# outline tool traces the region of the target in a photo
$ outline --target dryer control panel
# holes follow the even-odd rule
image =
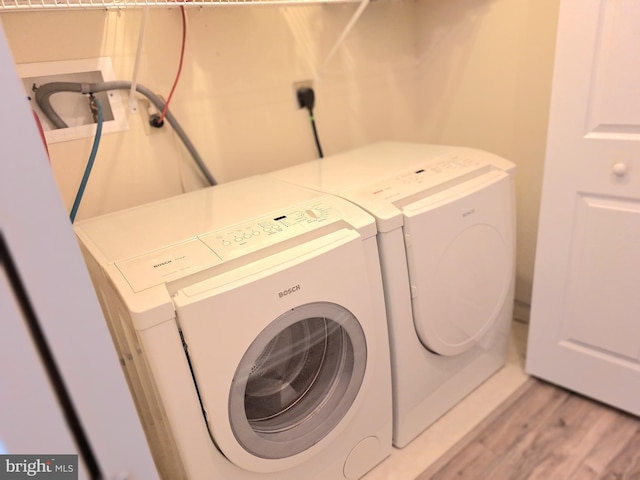
[[[450,184],[463,182],[471,176],[476,176],[489,170],[492,166],[476,158],[469,157],[457,152],[439,158],[409,172],[401,175],[378,183],[368,188],[369,194],[382,197],[389,200],[393,200],[427,190],[447,188]]]
[[[424,162],[423,164],[417,163],[399,175],[347,192],[343,196],[374,214],[377,220],[378,231],[382,233],[402,227],[402,207],[419,199],[448,189],[494,170],[497,168],[483,158],[463,150],[452,152]]]

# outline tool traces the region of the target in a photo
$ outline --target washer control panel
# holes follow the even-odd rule
[[[316,203],[300,208],[283,212],[275,216],[265,217],[243,224],[198,237],[224,260],[234,258],[250,251],[256,250],[265,246],[317,228],[322,225],[338,220],[339,216],[332,207],[324,203]]]
[[[257,250],[341,219],[338,210],[322,202],[319,202],[271,216],[266,216],[250,222],[199,236],[159,250],[127,260],[116,262],[116,266],[122,273],[134,291],[138,292],[147,288],[183,277],[217,265],[225,261]]]

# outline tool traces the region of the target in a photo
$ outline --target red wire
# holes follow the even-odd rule
[[[184,6],[181,6],[182,22],[182,43],[179,64],[177,73],[171,90],[160,116],[159,122],[162,122],[164,119],[170,102],[173,95],[182,71],[186,40],[186,17],[185,10]]]

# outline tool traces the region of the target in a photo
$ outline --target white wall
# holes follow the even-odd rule
[[[526,303],[530,300],[542,168],[544,153],[558,0],[404,0],[400,2],[373,1],[316,84],[316,117],[325,155],[380,139],[412,140],[464,145],[486,149],[514,161],[518,167],[518,235],[517,298]],[[313,138],[305,112],[297,108],[291,82],[314,77],[357,5],[231,7],[187,8],[188,32],[185,65],[171,108],[220,183],[315,158]],[[81,219],[179,193],[202,185],[186,152],[170,129],[149,135],[140,115],[129,115],[130,132],[104,135],[90,182],[77,218]],[[110,56],[119,80],[131,79],[141,16],[141,10],[4,13],[0,17],[17,63]],[[161,95],[167,96],[178,64],[181,29],[179,9],[151,8],[138,81]],[[52,166],[65,203],[70,208],[91,148],[91,139],[51,145]]]
[[[427,142],[464,145],[484,149],[505,157],[517,164],[517,274],[516,299],[526,304],[530,303],[546,135],[559,0],[419,0],[417,17],[420,58],[420,95],[421,114],[420,139]]]
[[[188,32],[184,71],[170,107],[220,183],[315,158],[315,147],[307,114],[297,106],[292,82],[313,77],[357,7],[353,4],[280,7],[231,6],[187,9]],[[326,155],[374,140],[389,137],[411,139],[415,137],[418,109],[414,101],[417,84],[417,60],[412,19],[413,2],[372,4],[317,83],[315,116]],[[129,115],[129,133],[104,135],[88,189],[77,218],[85,218],[181,192],[202,185],[192,172],[190,159],[170,130],[148,135],[139,115]],[[1,18],[17,63],[110,56],[118,79],[131,80],[142,13],[138,9],[122,11],[81,11],[6,13]],[[156,8],[150,12],[138,82],[167,97],[178,65],[181,31],[180,9]],[[66,204],[71,205],[91,147],[91,139],[51,145],[52,164]]]

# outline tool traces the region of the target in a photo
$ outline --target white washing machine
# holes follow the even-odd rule
[[[378,240],[390,333],[394,403],[394,445],[403,447],[505,364],[513,310],[515,247],[514,165],[502,158],[483,151],[458,147],[389,142],[381,142],[333,156],[274,172],[272,176],[297,184],[336,194],[363,208],[377,218]]]
[[[75,228],[162,478],[169,480],[244,480],[357,479],[388,456],[391,450],[392,420],[390,355],[374,218],[345,200],[261,176],[213,187],[77,223]]]

